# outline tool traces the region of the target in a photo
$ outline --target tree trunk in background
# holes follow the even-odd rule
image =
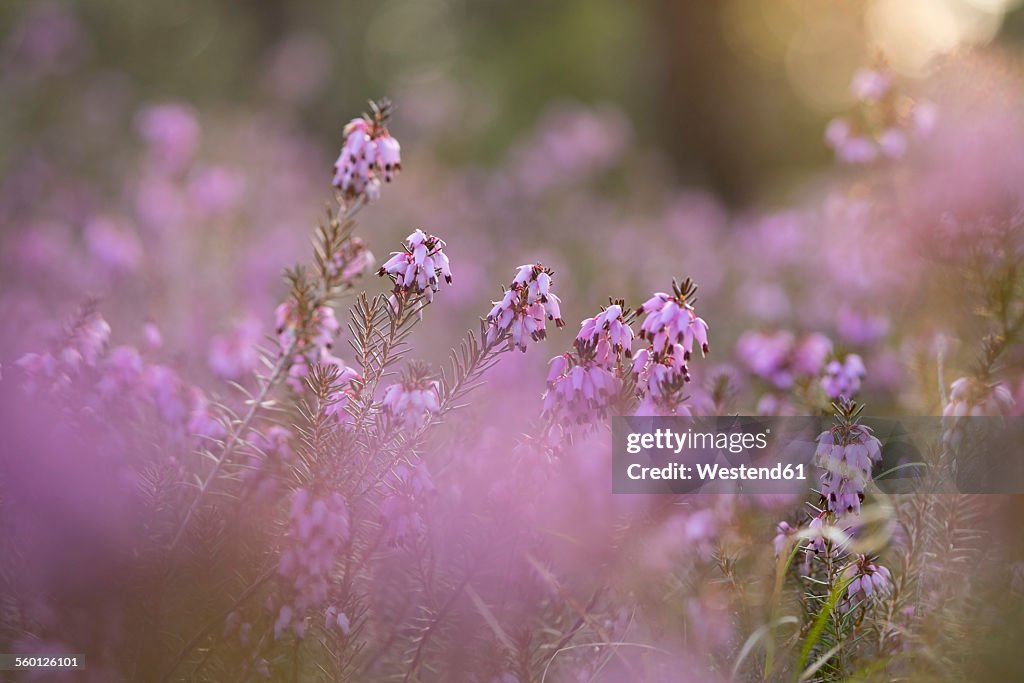
[[[756,171],[754,157],[742,149],[742,127],[757,125],[739,90],[735,57],[724,38],[720,18],[720,3],[710,0],[651,0],[651,18],[657,42],[660,87],[657,97],[663,131],[661,138],[666,150],[680,166],[685,179],[705,184],[730,204],[742,204],[749,200],[755,189]]]

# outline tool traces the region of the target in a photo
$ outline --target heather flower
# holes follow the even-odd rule
[[[840,610],[844,612],[875,597],[880,597],[889,593],[892,588],[892,576],[887,568],[872,561],[862,554],[858,560],[845,568],[841,575],[841,579],[850,581],[847,587],[844,602],[840,604]]]
[[[808,526],[809,537],[806,549],[816,554],[824,553],[826,549],[824,527],[824,512],[812,518]]]
[[[130,229],[117,225],[114,221],[104,218],[94,218],[86,224],[84,233],[86,244],[92,256],[114,273],[127,273],[137,269],[142,259],[142,248],[138,239]]]
[[[881,443],[873,436],[869,427],[856,423],[840,423],[818,436],[814,462],[823,470],[820,476],[820,493],[827,509],[833,513],[859,512],[866,485],[871,481],[872,467],[881,461]]]
[[[333,185],[340,190],[345,199],[363,198],[373,200],[380,196],[381,179],[388,183],[401,168],[400,146],[397,140],[391,136],[385,124],[392,110],[391,104],[385,100],[380,103],[371,102],[372,114],[354,119],[347,124],[344,130],[344,142],[338,158],[335,163]]]
[[[297,392],[304,391],[305,380],[314,364],[335,364],[344,367],[344,362],[328,353],[333,346],[334,338],[340,327],[332,308],[328,306],[319,306],[310,314],[308,322],[304,324],[303,317],[294,299],[290,299],[278,306],[275,317],[279,343],[282,348],[289,348],[294,344],[295,353],[288,371],[288,383]]]
[[[149,397],[163,421],[170,425],[183,425],[188,411],[183,397],[184,389],[181,379],[173,369],[164,365],[150,365],[144,370],[143,383]]]
[[[558,328],[565,325],[560,313],[560,300],[552,290],[552,271],[540,264],[527,264],[518,267],[512,283],[500,301],[495,302],[487,317],[490,326],[487,338],[488,343],[493,343],[505,334],[509,335],[510,346],[526,351],[528,338],[538,342],[546,337],[546,320],[553,320]]]
[[[103,362],[102,375],[97,388],[103,393],[109,396],[113,396],[126,393],[132,390],[140,384],[144,367],[142,358],[138,350],[130,346],[118,346],[111,350]]]
[[[393,281],[395,296],[407,294],[424,295],[428,301],[432,301],[434,293],[439,290],[439,276],[450,285],[452,281],[452,274],[448,257],[443,250],[446,245],[443,240],[433,235],[427,235],[421,229],[417,229],[406,238],[404,251],[393,252],[391,258],[381,266],[378,272],[379,276],[389,275]]]
[[[334,564],[350,533],[348,508],[338,492],[318,496],[305,489],[297,489],[292,497],[288,535],[289,544],[279,557],[277,574],[287,581],[291,600],[279,608],[274,626],[275,639],[280,639],[290,626],[297,637],[302,637],[305,629],[304,614],[326,602]]]
[[[688,279],[679,285],[673,280],[673,290],[671,294],[659,292],[655,294],[639,308],[639,312],[646,315],[641,327],[639,338],[648,340],[651,344],[651,352],[656,362],[663,355],[670,355],[678,349],[682,350],[685,360],[689,359],[694,341],[698,343],[703,354],[707,354],[709,350],[706,322],[695,314],[693,307],[696,285]]]
[[[440,412],[440,383],[430,378],[429,368],[423,364],[413,363],[400,381],[386,388],[381,402],[384,412],[393,420],[412,430],[420,430]]]
[[[357,237],[352,237],[343,243],[340,249],[332,255],[327,264],[327,273],[329,277],[336,278],[343,284],[351,285],[355,279],[374,270],[374,256],[363,240]]]
[[[826,366],[824,375],[821,380],[821,386],[828,397],[834,400],[844,397],[849,398],[855,396],[860,389],[862,381],[866,374],[866,370],[863,362],[858,354],[848,354],[843,361],[833,360]]]
[[[900,159],[906,155],[912,138],[923,138],[931,131],[935,119],[934,107],[928,102],[915,102],[895,91],[893,74],[887,68],[859,69],[851,82],[850,90],[859,103],[859,109],[853,117],[838,117],[828,123],[825,133],[825,141],[834,150],[839,161],[850,164],[869,164],[881,159]]]
[[[578,348],[582,346],[593,346],[596,361],[605,365],[611,365],[618,353],[631,358],[634,333],[627,319],[629,311],[624,309],[624,302],[614,302],[597,315],[582,322],[580,331],[576,337],[575,344]]]
[[[223,423],[214,416],[208,399],[200,388],[192,388],[191,393],[192,403],[191,410],[186,428],[191,435],[208,439],[221,439],[227,434]]]
[[[422,507],[426,498],[436,493],[436,488],[429,471],[424,463],[420,462],[414,466],[403,464],[398,465],[389,476],[387,483],[387,493],[380,506],[380,514],[384,529],[384,541],[392,546],[400,546],[420,537],[424,533],[426,526],[422,513]]]
[[[948,402],[943,411],[944,422],[967,416],[1005,416],[1011,414],[1014,406],[1014,399],[1008,388],[1001,383],[988,384],[979,380],[967,377],[962,377],[952,383]]]
[[[991,416],[1005,416],[1012,415],[1015,403],[1012,393],[1004,384],[998,382],[990,384],[973,378],[963,377],[952,383],[948,402],[943,411],[943,442],[948,448],[957,449],[969,435],[969,423],[962,418],[968,417]]]
[[[773,540],[773,545],[775,557],[781,556],[786,548],[791,537],[796,534],[797,530],[784,521],[780,521],[776,528],[776,535]]]
[[[619,390],[620,382],[615,373],[607,368],[598,358],[596,346],[579,344],[575,355],[565,354],[554,358],[549,362],[548,388],[543,397],[543,415],[560,418],[563,422],[585,424],[606,416],[610,403]]]
[[[211,341],[207,360],[210,368],[216,375],[224,379],[237,380],[257,369],[260,357],[258,345],[262,336],[260,321],[251,317],[236,322],[228,333],[216,335]]]
[[[637,386],[642,398],[636,414],[648,416],[657,415],[691,415],[691,410],[680,402],[679,392],[691,379],[686,359],[686,353],[681,344],[676,344],[674,350],[657,358],[652,347],[642,349],[634,354],[632,369],[637,381]]]
[[[138,133],[149,146],[150,154],[161,167],[170,172],[178,172],[190,161],[198,147],[200,130],[194,110],[184,104],[166,103],[147,107],[138,113],[135,120],[135,126]]]
[[[794,349],[795,340],[793,334],[780,330],[772,332],[762,332],[748,331],[741,335],[737,342],[736,352],[740,360],[751,373],[770,382],[774,387],[784,390],[789,389],[793,383],[793,375],[789,361]]]

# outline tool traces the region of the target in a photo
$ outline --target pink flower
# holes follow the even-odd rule
[[[582,346],[593,346],[596,360],[600,363],[608,365],[618,353],[631,358],[634,333],[626,318],[623,302],[613,302],[596,316],[584,320],[581,324],[581,328],[576,338],[575,344],[578,348]]]
[[[566,354],[553,358],[549,365],[548,388],[543,397],[543,415],[558,418],[563,422],[585,424],[606,416],[611,401],[619,392],[621,383],[616,374],[608,369],[593,355],[595,346],[586,346],[584,351],[578,351],[576,356]]]
[[[452,274],[448,257],[443,250],[446,244],[443,240],[433,235],[427,235],[421,229],[417,229],[406,238],[404,251],[393,252],[391,258],[381,266],[378,272],[379,276],[389,275],[393,281],[395,295],[406,294],[423,294],[428,301],[432,301],[434,293],[439,290],[439,277],[443,277],[446,283],[452,284]]]
[[[825,367],[825,374],[821,380],[821,385],[826,394],[833,400],[841,397],[852,398],[860,389],[862,381],[866,374],[866,370],[863,362],[858,354],[848,354],[843,361],[833,360]]]
[[[673,290],[671,294],[659,292],[655,294],[640,307],[639,311],[647,316],[641,325],[640,338],[649,340],[651,344],[651,352],[655,360],[659,360],[662,355],[670,355],[681,349],[685,360],[689,360],[694,342],[698,343],[703,354],[707,354],[709,350],[706,322],[695,314],[692,303],[697,287],[688,279],[679,285],[673,280]]]
[[[138,133],[148,145],[152,157],[162,169],[173,173],[180,171],[189,163],[198,147],[200,130],[194,110],[187,105],[176,103],[168,103],[148,106],[138,113],[135,120],[135,126]]]
[[[260,358],[258,345],[262,336],[260,322],[254,318],[247,318],[235,323],[228,333],[215,336],[211,341],[208,357],[208,366],[221,378],[236,380],[256,369]]]
[[[401,168],[400,146],[397,140],[391,136],[385,124],[392,108],[386,100],[378,104],[371,102],[372,114],[354,119],[347,124],[344,130],[344,143],[334,167],[335,171],[333,183],[347,200],[362,197],[371,200],[379,198],[381,179],[388,183]]]
[[[881,100],[890,90],[892,86],[892,75],[887,69],[880,69],[860,68],[853,76],[850,87],[850,91],[858,100],[869,102]]]
[[[845,612],[872,599],[888,594],[892,588],[892,576],[887,568],[867,559],[865,555],[861,555],[858,560],[845,568],[840,576],[844,580],[849,580],[844,600],[839,607],[841,611]]]
[[[490,326],[487,337],[488,343],[492,343],[508,333],[510,346],[526,352],[527,340],[540,341],[546,337],[546,320],[553,320],[558,328],[565,325],[560,312],[560,300],[552,289],[552,271],[541,264],[527,264],[518,267],[515,278],[500,301],[495,302],[487,317]]]
[[[391,385],[386,389],[381,403],[383,411],[393,420],[411,430],[419,430],[426,426],[440,411],[440,382],[430,379],[429,367],[418,363],[413,363],[400,381]]]
[[[814,461],[822,470],[820,477],[820,492],[826,508],[835,513],[859,513],[866,485],[870,482],[873,466],[882,460],[881,445],[868,426],[853,424],[847,427],[837,426],[819,435]]]

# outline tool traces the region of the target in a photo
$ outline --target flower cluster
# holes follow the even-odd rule
[[[426,527],[422,513],[423,501],[437,491],[429,471],[424,462],[414,465],[399,464],[388,478],[386,496],[380,506],[380,513],[384,528],[384,539],[390,546],[401,546],[421,536]]]
[[[373,254],[362,239],[358,237],[351,237],[343,242],[339,249],[331,256],[327,263],[327,275],[331,278],[337,279],[342,285],[350,285],[359,277],[373,270],[375,259]]]
[[[827,359],[832,352],[832,342],[824,335],[816,333],[808,334],[798,341],[794,335],[788,331],[779,330],[768,332],[747,331],[737,340],[736,353],[743,365],[754,375],[766,381],[776,390],[786,391],[799,381],[818,377]]]
[[[889,593],[892,588],[892,576],[887,568],[870,560],[865,555],[860,555],[857,560],[846,567],[841,574],[841,578],[849,581],[844,599],[839,606],[840,611],[846,612],[874,597],[881,596]]]
[[[709,352],[706,321],[696,315],[693,306],[697,286],[688,278],[681,285],[674,281],[672,294],[657,292],[641,306],[639,312],[646,314],[638,337],[650,341],[650,353],[655,360],[660,360],[663,355],[671,355],[681,348],[685,361],[690,358],[694,341],[698,343],[703,355]]]
[[[648,341],[649,345],[641,349],[633,356],[632,369],[641,399],[637,415],[690,415],[690,409],[680,402],[679,391],[691,380],[688,365],[694,343],[698,344],[703,355],[709,352],[707,323],[697,315],[693,307],[697,286],[689,278],[682,283],[672,280],[672,294],[657,292],[639,308],[638,312],[646,316],[641,325],[640,338]]]
[[[989,384],[967,377],[962,377],[952,383],[950,390],[949,400],[943,411],[944,422],[967,416],[1005,416],[1011,414],[1015,403],[1012,395],[1008,388],[1001,383]]]
[[[916,101],[899,93],[895,87],[893,73],[884,67],[873,69],[864,68],[856,72],[849,88],[861,107],[857,116],[835,118],[828,124],[825,134],[826,143],[834,149],[838,161],[854,164],[867,164],[883,158],[898,159],[906,155],[910,138],[922,138],[928,135],[934,126],[936,116],[934,106],[928,102]]]
[[[623,354],[628,358],[632,356],[632,347],[634,332],[628,321],[630,311],[624,308],[624,301],[612,301],[609,306],[596,316],[584,320],[575,341],[577,348],[583,345],[590,345],[594,347],[596,360],[603,364],[610,365],[617,354]]]
[[[606,416],[612,399],[620,392],[623,373],[622,357],[631,358],[634,333],[630,325],[632,314],[623,301],[612,300],[600,313],[581,322],[581,328],[573,344],[573,351],[550,359],[547,383],[548,388],[543,397],[543,415],[564,417],[570,423],[587,424]]]
[[[510,346],[526,351],[528,340],[540,341],[546,337],[546,320],[553,320],[558,328],[566,325],[561,316],[559,298],[552,290],[552,271],[541,264],[526,264],[518,267],[513,281],[500,301],[495,302],[487,317],[488,327],[487,344],[492,344],[508,334]]]
[[[333,184],[346,200],[361,198],[373,200],[379,197],[382,179],[388,183],[401,168],[400,143],[389,134],[386,123],[393,109],[389,101],[371,102],[371,114],[351,120],[344,129],[344,142],[340,153],[335,163]]]
[[[278,306],[275,315],[278,340],[283,349],[293,348],[294,355],[288,371],[288,383],[295,392],[302,392],[305,387],[305,380],[313,366],[320,364],[337,366],[343,373],[346,369],[345,362],[331,354],[335,337],[340,327],[333,310],[330,306],[318,306],[307,316],[303,314],[303,307],[293,297]]]
[[[864,363],[859,355],[850,353],[842,361],[835,359],[829,362],[825,369],[821,382],[822,389],[830,399],[836,400],[842,397],[853,398],[860,390],[862,381],[866,373]]]
[[[618,393],[620,381],[615,372],[598,359],[592,345],[574,354],[563,354],[555,357],[550,361],[547,383],[548,388],[543,397],[542,415],[563,417],[567,421],[579,424],[585,424],[606,416],[611,399]]]
[[[820,492],[824,504],[829,511],[836,513],[859,512],[866,484],[870,482],[873,465],[881,461],[881,443],[873,436],[869,427],[857,423],[849,424],[841,423],[818,436],[815,456],[816,464],[823,470],[820,476]]]
[[[319,497],[312,494],[306,489],[297,489],[293,495],[290,514],[289,533],[290,545],[280,556],[277,572],[288,581],[292,600],[279,608],[274,626],[275,639],[280,639],[289,627],[297,637],[303,637],[305,630],[304,614],[327,601],[329,584],[333,566],[342,547],[349,537],[349,513],[344,501],[338,492]]]
[[[380,267],[377,274],[382,277],[386,275],[390,276],[394,283],[394,295],[392,301],[392,307],[396,305],[394,298],[403,295],[424,295],[428,301],[432,301],[434,295],[439,289],[439,277],[443,277],[446,283],[452,284],[452,274],[448,257],[443,250],[446,244],[441,238],[424,233],[421,229],[417,229],[406,238],[403,251],[393,252],[391,258]]]
[[[402,380],[389,386],[385,391],[381,402],[383,411],[393,420],[399,422],[407,429],[416,430],[422,429],[430,420],[440,412],[440,383],[432,378],[429,368],[425,364],[413,363],[409,367]]]
[[[953,382],[950,388],[949,400],[943,411],[943,445],[956,451],[965,443],[971,443],[972,431],[985,429],[984,425],[972,425],[966,417],[1005,416],[1012,414],[1015,404],[1013,396],[1008,388],[1002,383],[987,383],[971,377],[962,377]],[[975,431],[973,436],[979,436]]]
[[[56,352],[28,353],[22,356],[16,363],[29,376],[28,389],[41,388],[42,383],[57,386],[65,385],[84,368],[94,368],[104,355],[110,340],[111,328],[105,319],[98,312],[86,312],[67,330],[58,344]]]

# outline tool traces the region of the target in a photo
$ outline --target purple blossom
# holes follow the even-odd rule
[[[336,492],[320,495],[303,488],[294,492],[291,503],[287,546],[279,558],[277,573],[286,583],[286,592],[291,599],[280,606],[274,625],[274,637],[279,640],[290,626],[297,637],[302,637],[305,630],[304,615],[323,604],[327,600],[334,564],[343,546],[348,540],[350,534],[348,509],[343,498]]]
[[[406,238],[403,251],[393,252],[391,258],[381,266],[378,272],[379,276],[389,275],[393,281],[395,296],[407,294],[424,295],[428,301],[432,301],[434,293],[439,290],[439,277],[443,277],[446,283],[452,284],[452,274],[448,257],[443,250],[446,245],[443,240],[433,235],[427,235],[421,229],[417,229]]]
[[[490,326],[488,332],[488,343],[493,343],[504,334],[509,334],[511,346],[526,352],[527,340],[540,341],[546,337],[546,320],[553,320],[558,328],[566,325],[561,317],[559,298],[552,289],[552,271],[541,264],[527,264],[518,267],[515,278],[500,301],[495,302],[487,317]]]
[[[639,308],[639,312],[646,315],[641,327],[639,338],[648,340],[651,345],[650,350],[654,360],[659,360],[662,355],[670,355],[681,350],[685,360],[689,360],[695,340],[705,356],[709,351],[706,322],[695,314],[692,303],[696,288],[688,279],[681,286],[673,282],[673,290],[672,294],[661,292],[656,293]]]
[[[426,426],[440,411],[440,383],[430,378],[428,367],[420,364],[412,364],[401,380],[391,385],[385,390],[381,403],[383,411],[393,420],[411,430],[419,430]]]
[[[564,423],[587,424],[606,416],[611,401],[619,391],[620,382],[614,373],[593,355],[594,346],[590,346],[586,352],[557,356],[549,362],[548,388],[543,397],[543,415],[558,418]]]
[[[862,554],[856,561],[845,568],[841,574],[841,578],[849,581],[843,603],[840,604],[840,610],[845,612],[859,605],[886,595],[892,590],[892,576],[887,568],[872,561]]]
[[[828,397],[835,400],[841,397],[851,398],[856,395],[866,374],[866,370],[863,362],[858,354],[849,354],[842,360],[833,360],[826,366],[824,375],[821,380],[821,386]]]
[[[820,493],[826,507],[830,511],[838,514],[851,512],[859,513],[866,485],[871,481],[872,467],[881,461],[881,443],[873,436],[869,427],[859,424],[853,424],[848,426],[838,425],[818,435],[815,462],[822,471],[820,475]]]
[[[391,136],[384,123],[390,111],[390,104],[374,105],[374,115],[354,119],[347,124],[344,130],[344,142],[340,153],[335,163],[333,183],[347,200],[361,197],[371,200],[378,199],[382,180],[388,183],[401,168],[400,146],[397,140]]]
[[[135,127],[141,138],[147,143],[151,155],[158,168],[173,173],[180,172],[192,159],[198,147],[200,128],[195,112],[191,107],[180,103],[163,103],[149,106],[141,110],[136,116]]]

